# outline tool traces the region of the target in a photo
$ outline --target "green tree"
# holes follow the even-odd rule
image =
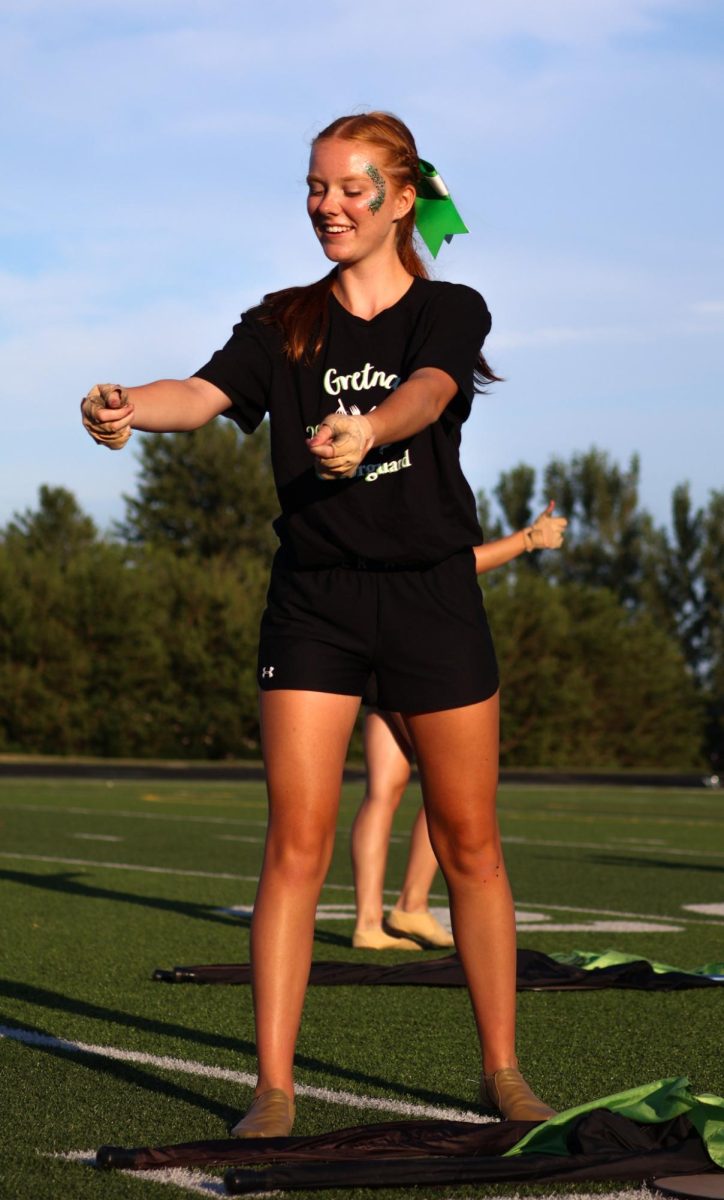
[[[66,567],[76,555],[95,543],[98,537],[98,532],[92,519],[82,512],[73,494],[64,488],[41,485],[39,492],[39,504],[37,510],[27,510],[22,514],[16,514],[4,531],[4,542],[9,549],[20,548],[27,553],[43,555]]]
[[[704,671],[704,686],[707,708],[707,745],[710,761],[714,770],[721,775],[724,765],[724,492],[716,491],[711,493],[704,515],[704,532],[701,563],[702,581],[702,648]]]
[[[238,569],[217,557],[206,562],[193,558],[178,558],[169,552],[154,552],[147,562],[164,597],[163,634],[170,684],[166,700],[167,717],[161,740],[161,753],[218,758],[259,751],[259,739],[256,674],[258,627],[266,591],[268,568],[253,558],[245,558]]]
[[[494,493],[502,511],[509,530],[518,530],[530,524],[536,514],[533,513],[535,481],[535,469],[522,463],[508,471],[502,472],[494,489]]]
[[[194,432],[144,437],[140,441],[138,491],[135,497],[125,496],[126,509],[125,520],[116,526],[117,535],[131,545],[150,544],[173,548],[175,553],[208,559],[218,557],[229,563],[239,561],[244,555],[253,554],[269,562],[278,543],[270,523],[279,511],[271,468],[268,428],[265,422],[251,437],[243,437],[231,421],[217,420]]]
[[[646,613],[625,609],[609,589],[572,583],[552,584],[544,578],[526,571],[505,573],[487,593],[487,605],[501,669],[501,752],[504,765],[603,767],[680,767],[701,765],[701,712],[691,677],[676,641]]]
[[[164,661],[162,613],[158,599],[148,588],[148,579],[127,564],[124,549],[99,540],[76,544],[71,556],[66,537],[37,543],[36,534],[43,522],[30,516],[22,523],[15,521],[0,549],[0,744],[6,749],[45,753],[132,754],[153,752],[151,734],[168,690]]]
[[[643,569],[644,549],[652,527],[650,517],[639,508],[638,490],[640,467],[638,455],[632,456],[628,468],[623,470],[602,451],[594,448],[585,453],[573,455],[569,462],[553,458],[544,471],[544,493],[558,502],[556,511],[570,519],[563,550],[546,560],[546,568],[558,578],[609,588],[622,602],[635,605],[638,601]]]

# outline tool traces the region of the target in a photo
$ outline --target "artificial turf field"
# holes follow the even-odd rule
[[[222,1137],[250,1100],[255,1056],[248,987],[167,985],[151,981],[153,969],[178,964],[248,961],[248,924],[235,909],[251,908],[262,849],[266,800],[263,784],[4,780],[0,781],[0,886],[2,908],[0,1197],[4,1200],[76,1200],[223,1195],[222,1172],[182,1173],[172,1181],[95,1170],[88,1162],[101,1143],[133,1146]],[[500,796],[501,821],[518,915],[520,946],[545,952],[616,949],[687,969],[724,959],[724,796],[720,791],[629,788],[502,786]],[[295,1134],[310,1134],[363,1122],[475,1112],[479,1067],[472,1021],[464,989],[357,987],[310,988],[297,1052],[298,1112]],[[519,993],[519,1058],[530,1083],[555,1107],[564,1108],[667,1076],[688,1075],[694,1091],[724,1095],[722,989],[664,993],[620,991]],[[336,851],[319,910],[315,958],[407,962],[410,954],[352,951],[352,893],[347,834],[362,791],[358,782],[344,786]],[[344,1196],[387,1198],[599,1194],[617,1187],[548,1184],[539,1189],[511,1186],[349,1190]],[[389,888],[402,878],[406,839],[420,796],[413,786],[398,813],[388,868]],[[441,885],[432,904],[446,904]]]

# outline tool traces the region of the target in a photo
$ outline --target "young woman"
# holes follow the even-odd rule
[[[387,856],[394,815],[410,779],[414,750],[403,720],[399,713],[386,712],[370,704],[364,719],[364,749],[367,778],[366,793],[353,823],[351,841],[356,907],[356,924],[352,942],[354,948],[378,950],[414,950],[454,946],[454,938],[429,909],[429,895],[438,865],[429,837],[424,807],[418,812],[411,833],[408,855],[401,892],[395,904],[383,920],[383,889]],[[567,519],[553,516],[554,500],[550,502],[531,526],[508,536],[474,547],[476,571],[480,574],[506,563],[527,551],[560,548]]]
[[[482,541],[473,495],[458,465],[461,428],[473,400],[475,374],[494,379],[479,351],[491,323],[484,300],[469,287],[431,281],[413,243],[416,193],[423,171],[411,133],[397,118],[376,112],[337,119],[312,142],[307,208],[314,232],[334,270],[315,284],[271,294],[236,325],[230,339],[194,377],[129,388],[98,384],[83,401],[84,423],[98,440],[117,447],[131,430],[174,431],[195,429],[223,412],[249,434],[269,414],[273,465],[282,513],[275,524],[280,539],[261,627],[258,669],[262,739],[269,799],[269,822],[250,939],[259,1073],[254,1102],[232,1132],[241,1137],[288,1135],[294,1122],[293,1059],[311,959],[316,903],[330,862],[346,748],[367,681],[374,672],[381,706],[404,714],[419,764],[432,843],[448,886],[455,941],[466,973],[483,1056],[482,1097],[507,1117],[542,1121],[553,1111],[534,1096],[518,1071],[515,1047],[516,954],[513,905],[501,851],[495,808],[498,753],[498,678],[471,548]]]

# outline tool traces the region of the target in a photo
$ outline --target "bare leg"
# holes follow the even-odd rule
[[[429,903],[429,894],[439,866],[429,836],[426,814],[423,806],[419,810],[411,832],[408,858],[400,896],[396,903],[395,908],[406,913],[427,913]]]
[[[365,716],[364,747],[367,772],[367,791],[352,826],[351,847],[357,913],[355,933],[382,932],[384,879],[389,843],[394,815],[410,778],[410,763],[405,742],[383,714],[373,710]]]
[[[269,798],[269,819],[263,864],[255,904],[251,936],[253,991],[259,1065],[257,1093],[280,1088],[290,1097],[293,1093],[293,1058],[311,961],[316,906],[332,853],[343,768],[359,701],[356,697],[301,691],[281,690],[262,693],[260,699],[263,747]]]
[[[517,1067],[515,1048],[516,960],[514,907],[503,860],[495,806],[498,774],[498,694],[486,701],[454,710],[405,716],[413,738],[421,774],[431,840],[448,886],[455,943],[464,967],[480,1041],[485,1073],[490,1074],[504,1067]]]

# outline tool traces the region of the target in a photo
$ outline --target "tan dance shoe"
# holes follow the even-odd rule
[[[262,1093],[254,1098],[246,1114],[230,1130],[231,1136],[241,1138],[272,1137],[286,1137],[290,1135],[295,1117],[295,1104],[282,1089],[275,1088]]]
[[[424,948],[440,948],[454,947],[454,939],[452,935],[430,912],[416,913],[408,913],[394,907],[388,914],[385,920],[385,925],[390,929],[405,935],[416,941]]]
[[[357,931],[353,934],[352,943],[354,949],[419,951],[421,947],[417,942],[401,936],[392,936],[379,929],[367,931]]]
[[[517,1068],[503,1068],[491,1075],[483,1074],[480,1089],[482,1102],[494,1106],[504,1119],[511,1120],[542,1122],[556,1115],[555,1111],[538,1098],[533,1092]]]

